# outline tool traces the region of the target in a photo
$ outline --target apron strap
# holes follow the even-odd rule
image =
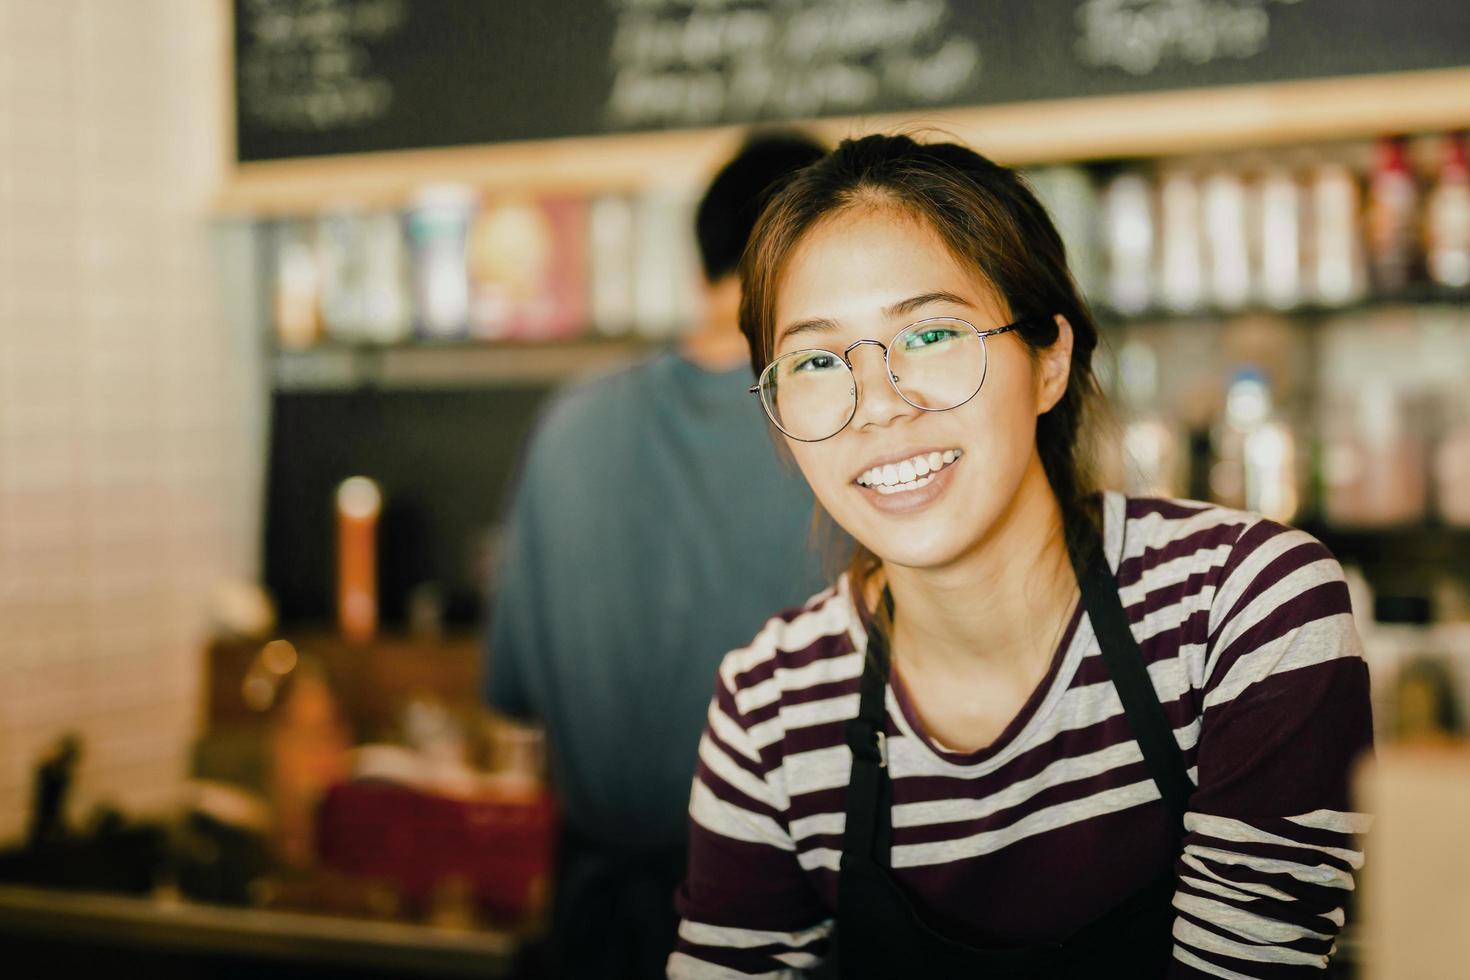
[[[884,635],[875,622],[868,628],[868,647],[864,662],[858,715],[845,724],[844,735],[853,757],[852,770],[845,798],[845,827],[842,846],[843,852],[873,859],[886,867],[891,839],[887,810],[890,804],[890,785],[886,772],[886,714],[885,691],[889,673],[889,658]],[[882,600],[892,617],[893,598],[885,585]]]
[[[1097,637],[1104,662],[1122,703],[1131,730],[1142,751],[1146,765],[1166,804],[1181,822],[1194,788],[1171,726],[1151,681],[1140,650],[1128,624],[1115,577],[1108,563],[1100,535],[1094,529],[1083,548],[1089,553],[1085,561],[1076,552],[1070,555],[1081,589],[1086,611]]]

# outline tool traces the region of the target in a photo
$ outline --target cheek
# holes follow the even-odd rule
[[[845,464],[840,453],[834,450],[833,439],[821,444],[799,443],[788,443],[797,466],[816,496],[825,503],[835,490],[841,488],[846,482]]]
[[[1013,449],[1017,446],[1031,446],[1034,442],[1038,403],[1036,378],[1028,358],[1017,356],[999,364],[992,359],[990,372],[979,396],[972,404],[979,410],[970,423],[986,438],[993,439],[997,445]]]
[[[992,371],[978,396],[955,414],[962,414],[962,427],[981,451],[1001,458],[1027,454],[1035,439],[1036,409],[1036,395],[1028,365],[1024,360],[1018,365],[1007,364],[1000,372],[992,362]]]

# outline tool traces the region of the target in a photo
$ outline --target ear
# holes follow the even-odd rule
[[[1051,346],[1040,352],[1037,367],[1037,414],[1041,415],[1053,408],[1062,397],[1068,385],[1073,344],[1073,333],[1069,321],[1060,313],[1054,317],[1058,328],[1058,337]]]

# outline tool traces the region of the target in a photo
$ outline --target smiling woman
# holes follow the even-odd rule
[[[878,360],[853,342],[881,336],[880,348],[917,317],[958,316],[978,339],[963,346],[978,349],[978,355],[946,351],[946,359],[967,362],[951,370],[980,393],[961,401],[967,412],[949,425],[971,435],[1033,446],[1062,517],[1067,540],[1079,547],[1097,520],[1088,446],[1078,438],[1091,407],[1102,398],[1090,366],[1099,333],[1067,272],[1063,244],[1042,207],[1015,173],[951,143],[923,147],[903,138],[872,137],[849,142],[822,167],[816,167],[766,214],[743,270],[742,327],[751,346],[753,368],[765,381],[790,353],[804,347],[825,347],[859,359]],[[1034,383],[1032,373],[1044,350],[1049,404],[1016,429],[994,413],[1024,410],[1022,404],[994,389]],[[869,392],[865,410],[852,395],[852,411],[885,412],[895,394],[905,403],[903,381]],[[1034,363],[979,391],[992,369],[1018,355]],[[853,568],[860,578],[877,563],[864,535],[848,528],[861,544]],[[839,524],[847,524],[814,483],[813,488]],[[1014,329],[1010,344],[984,337]],[[1024,451],[1003,456],[1013,463],[1033,454]],[[849,374],[862,376],[864,366],[848,361]],[[987,466],[989,481],[1007,478]],[[830,457],[837,451],[825,446],[817,454]]]
[[[1132,499],[1099,489],[1090,475],[1087,419],[1101,398],[1090,367],[1098,331],[1067,270],[1062,244],[1045,212],[1020,177],[963,147],[876,136],[849,142],[800,173],[766,208],[744,257],[742,320],[758,381],[752,388],[824,510],[858,542],[852,566],[833,587],[770,621],[750,645],[727,655],[719,674],[692,794],[690,867],[679,901],[683,922],[670,976],[793,975],[832,961],[843,977],[1222,977],[1311,975],[1326,967],[1361,856],[1356,839],[1367,823],[1348,803],[1349,768],[1372,741],[1366,675],[1338,563],[1310,536],[1250,514],[1187,501]]]

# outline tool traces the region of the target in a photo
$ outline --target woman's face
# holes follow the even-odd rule
[[[1071,329],[1036,362],[1013,331],[986,339],[989,366],[979,393],[967,403],[950,411],[925,412],[905,402],[885,377],[882,350],[868,344],[849,353],[858,388],[857,412],[844,430],[826,441],[806,443],[788,439],[787,444],[819,502],[847,532],[885,562],[922,569],[947,566],[980,546],[1006,513],[1024,483],[1044,479],[1035,450],[1036,416],[1058,401],[1065,387]],[[928,226],[894,209],[853,209],[818,223],[795,248],[780,279],[776,310],[774,356],[814,347],[839,353],[861,338],[887,343],[906,325],[928,317],[953,316],[984,330],[1011,322],[1004,302],[973,271],[962,267]],[[891,463],[903,482],[918,482],[915,488],[883,491],[871,485]],[[911,477],[904,462],[917,467]]]

